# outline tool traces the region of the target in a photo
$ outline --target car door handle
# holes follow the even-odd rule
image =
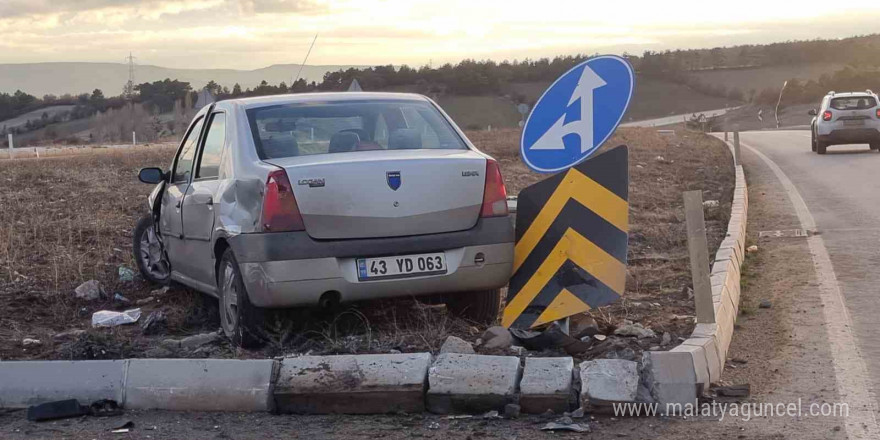
[[[213,199],[211,195],[194,195],[193,197],[192,195],[193,204],[204,205],[212,206],[213,204]]]
[[[182,201],[178,200],[175,205],[175,208],[179,209],[181,206],[181,202]]]

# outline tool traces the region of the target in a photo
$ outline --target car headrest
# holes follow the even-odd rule
[[[398,129],[390,132],[388,144],[389,149],[418,149],[422,148],[422,144],[421,133],[415,129]]]
[[[282,138],[269,138],[261,140],[262,152],[265,157],[270,159],[275,158],[292,157],[299,156],[299,152],[297,140],[292,137],[286,137]]]
[[[360,138],[357,133],[341,131],[336,133],[331,137],[329,145],[329,153],[349,152],[354,150],[360,140]]]
[[[370,137],[368,134],[366,130],[358,128],[348,128],[350,129],[345,129],[338,131],[341,133],[346,133],[351,132],[357,134],[359,137],[359,141],[366,141],[370,139]]]

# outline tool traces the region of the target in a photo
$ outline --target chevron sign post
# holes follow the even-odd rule
[[[628,151],[626,146],[618,146],[521,191],[518,197],[514,265],[514,274],[510,281],[506,306],[502,319],[503,326],[524,329],[532,328],[614,302],[624,293],[625,282],[628,228]]]

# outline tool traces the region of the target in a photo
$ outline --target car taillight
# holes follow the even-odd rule
[[[880,118],[880,109],[879,107],[876,111],[876,116],[879,120]]]
[[[494,160],[488,159],[486,165],[486,170],[483,203],[481,213],[481,217],[489,217],[504,216],[508,215],[507,199],[507,195],[498,163]]]
[[[284,170],[280,169],[269,173],[267,180],[262,209],[262,224],[264,232],[300,231],[304,230],[304,224],[288,176]]]
[[[825,121],[830,121],[832,118],[832,113],[833,112],[825,110],[827,111],[823,112],[822,119]]]

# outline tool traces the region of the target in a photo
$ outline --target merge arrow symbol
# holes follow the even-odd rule
[[[581,154],[594,147],[593,126],[593,98],[594,90],[608,84],[586,64],[568,103],[569,107],[580,99],[581,119],[565,124],[566,112],[531,146],[529,150],[561,150],[565,148],[562,138],[570,133],[578,134],[581,141]]]

